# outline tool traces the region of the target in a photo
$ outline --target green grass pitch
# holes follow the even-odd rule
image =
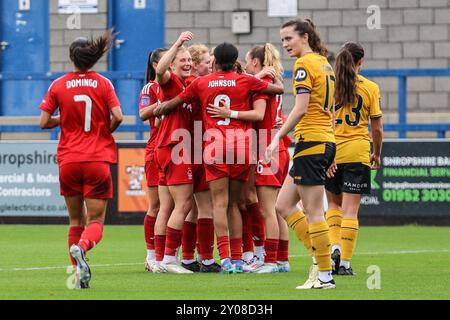
[[[69,290],[65,284],[70,276],[67,272],[68,258],[66,243],[67,226],[12,226],[0,226],[0,299],[108,299],[197,300],[216,299],[220,300],[241,299],[259,300],[338,299],[450,299],[450,228],[408,226],[404,227],[361,227],[358,244],[352,266],[357,275],[353,277],[336,277],[337,289],[322,291],[299,291],[294,288],[305,281],[311,261],[302,245],[291,235],[290,250],[292,273],[263,275],[251,274],[232,275],[212,274],[179,275],[165,274],[152,274],[144,271],[143,263],[146,252],[143,237],[143,228],[139,226],[106,226],[102,243],[89,254],[93,277],[90,290]],[[380,289],[368,289],[367,283],[373,283],[374,274],[367,272],[369,266],[378,266],[380,271]]]

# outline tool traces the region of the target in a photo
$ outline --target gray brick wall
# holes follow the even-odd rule
[[[349,40],[358,40],[364,45],[366,52],[366,68],[450,68],[450,0],[299,0],[299,16],[312,18],[317,25],[323,39],[328,45],[331,51],[337,52],[342,43]],[[246,52],[253,46],[268,41],[273,43],[281,50],[283,62],[286,70],[290,70],[294,61],[282,50],[279,35],[279,26],[291,18],[268,18],[267,13],[267,0],[166,0],[166,42],[168,46],[175,41],[181,31],[190,30],[195,33],[195,43],[204,43],[211,47],[226,40],[235,43],[240,51],[240,59],[244,58]],[[97,36],[107,27],[107,0],[99,0],[99,14],[85,14],[81,16],[82,30],[68,30],[66,26],[68,15],[57,14],[57,0],[50,0],[50,17],[51,71],[67,71],[72,69],[68,56],[68,46],[77,36]],[[449,109],[450,102],[450,91],[448,79],[438,78],[412,78],[408,85],[409,92],[408,99],[409,110],[415,112],[442,112]],[[231,33],[231,12],[237,9],[253,9],[253,32],[249,35],[235,35]],[[383,91],[383,109],[394,113],[397,109],[397,79],[379,78],[378,81]],[[366,11],[369,5],[378,5],[381,9],[382,30],[370,30],[365,26],[369,15]],[[291,106],[290,84],[287,80],[286,110]],[[104,57],[97,66],[98,71],[107,70],[107,61]]]
[[[366,51],[366,68],[450,68],[450,0],[299,0],[299,17],[312,18],[318,27],[322,37],[332,51],[336,52],[344,41],[356,40],[362,43]],[[166,42],[168,46],[175,41],[179,33],[185,29],[202,30],[193,42],[203,42],[210,47],[226,40],[235,43],[240,50],[240,59],[244,58],[246,51],[253,46],[269,40],[282,50],[279,35],[279,26],[291,18],[268,18],[267,13],[267,0],[234,0],[230,1],[216,0],[166,0]],[[408,84],[408,109],[413,112],[443,112],[450,107],[450,89],[447,78],[412,78]],[[253,31],[251,35],[236,36],[231,33],[231,13],[234,9],[253,9]],[[383,107],[386,111],[396,113],[398,99],[397,90],[397,80],[393,78],[376,78],[383,91]],[[369,30],[365,24],[369,15],[366,11],[369,5],[378,5],[381,9],[382,30]],[[287,111],[294,101],[290,95],[290,82],[286,80],[287,92],[285,102]],[[282,56],[285,69],[290,70],[294,61],[283,52]]]
[[[49,0],[50,6],[50,71],[54,72],[71,71],[73,68],[69,58],[69,47],[73,40],[80,36],[89,37],[97,37],[103,33],[107,26],[107,0],[99,0],[99,14],[81,14],[81,30],[71,30],[67,28],[67,20],[70,16],[70,15],[58,13],[58,0]],[[103,57],[96,66],[96,71],[107,71],[107,58]]]

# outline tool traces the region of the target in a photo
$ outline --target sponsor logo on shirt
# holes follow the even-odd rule
[[[144,95],[143,97],[142,95],[141,101],[141,105],[144,106],[148,106],[150,103],[150,97],[146,95]]]
[[[306,80],[307,77],[307,73],[305,69],[303,68],[298,68],[295,73],[295,81],[299,82],[302,81]]]

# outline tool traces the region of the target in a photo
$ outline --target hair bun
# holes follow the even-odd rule
[[[313,21],[308,18],[306,18],[305,21],[310,24],[311,27],[315,30],[316,29],[315,24],[312,22]]]

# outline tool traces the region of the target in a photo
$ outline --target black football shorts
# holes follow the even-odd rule
[[[292,167],[290,174],[293,178],[296,185],[304,185],[308,186],[321,185],[325,185],[326,173],[327,170],[332,163],[334,159],[336,151],[336,147],[335,143],[327,142],[303,142],[301,141],[296,144],[293,160],[294,165]]]
[[[347,193],[360,194],[370,194],[371,188],[371,168],[368,166],[361,163],[347,163],[343,164],[337,164],[337,170],[333,178],[327,178],[325,186],[326,190],[338,195],[343,192]]]

